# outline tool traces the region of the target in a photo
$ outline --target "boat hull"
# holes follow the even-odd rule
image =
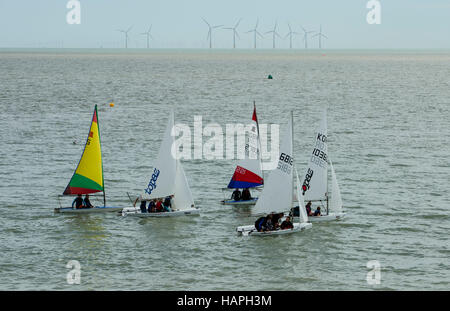
[[[255,205],[258,199],[259,198],[254,198],[250,200],[242,200],[238,201],[232,200],[223,200],[220,202],[224,205]]]
[[[199,215],[200,213],[200,209],[196,208],[191,208],[183,210],[179,210],[170,212],[145,213],[143,213],[137,208],[127,208],[122,210],[122,216],[130,216],[143,218],[150,217],[169,217],[190,216]]]
[[[340,212],[342,213],[331,213],[327,215],[319,216],[308,216],[308,221],[313,222],[321,222],[334,221],[339,220],[345,217],[346,213]]]
[[[56,213],[80,214],[90,213],[94,213],[115,212],[120,211],[124,208],[120,207],[102,206],[98,206],[100,207],[87,208],[77,209],[70,207],[55,208],[54,211]]]
[[[241,226],[236,229],[238,233],[244,236],[249,236],[247,235],[256,236],[260,236],[277,235],[288,234],[292,233],[306,230],[312,228],[312,224],[310,223],[294,223],[294,228],[290,229],[279,230],[260,232],[256,231],[256,229],[254,225]]]

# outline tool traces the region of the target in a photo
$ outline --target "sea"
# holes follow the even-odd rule
[[[329,290],[450,290],[449,193],[450,169],[450,50],[315,50],[73,49],[0,49],[0,290],[276,290],[324,291]],[[175,122],[194,128],[194,117],[202,117],[203,126],[217,123],[225,130],[227,124],[249,123],[255,102],[259,124],[278,125],[282,133],[292,110],[294,118],[294,164],[302,176],[306,171],[322,110],[327,109],[328,133],[328,157],[333,163],[340,189],[346,217],[340,221],[313,224],[312,229],[295,234],[263,237],[238,237],[235,227],[255,223],[249,207],[223,206],[220,201],[232,194],[226,189],[237,162],[229,157],[183,159],[182,163],[200,216],[158,219],[123,217],[116,213],[72,215],[54,213],[54,208],[71,204],[73,198],[61,197],[79,161],[88,133],[94,107],[98,106],[105,190],[107,205],[129,207],[131,199],[142,193],[148,184],[171,109],[175,112]],[[102,196],[93,199],[102,204]]]

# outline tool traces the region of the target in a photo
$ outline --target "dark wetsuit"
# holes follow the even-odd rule
[[[75,204],[75,208],[82,208],[83,204],[83,199],[80,197],[76,197],[73,202],[72,205],[73,208]]]
[[[142,213],[146,213],[147,212],[146,205],[146,201],[141,201],[140,208],[140,209]]]
[[[248,200],[252,199],[250,192],[248,189],[244,189],[242,192],[242,200]]]
[[[239,190],[235,190],[232,194],[231,199],[232,199],[236,201],[242,200],[241,199],[241,192]]]
[[[150,201],[148,207],[148,211],[149,213],[154,212],[155,212],[155,203],[154,201]]]
[[[84,204],[86,208],[92,208],[94,207],[90,202],[89,198],[86,198],[82,201],[84,201]]]

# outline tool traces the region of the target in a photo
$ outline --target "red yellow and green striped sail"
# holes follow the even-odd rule
[[[97,106],[96,104],[89,133],[87,140],[81,159],[72,177],[63,194],[65,195],[82,194],[94,193],[104,191],[103,170],[101,152],[100,135],[98,121]]]

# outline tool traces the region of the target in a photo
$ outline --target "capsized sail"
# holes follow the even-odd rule
[[[259,136],[258,123],[255,106],[254,108],[251,125],[246,142],[245,151],[245,158],[239,161],[237,165],[234,173],[228,185],[228,188],[250,188],[263,185],[261,160],[259,154],[260,150],[259,145]]]
[[[331,160],[330,162],[331,173],[332,179],[332,189],[330,203],[330,208],[333,212],[338,213],[342,212],[342,202],[340,190],[337,181],[336,175]]]
[[[328,155],[327,144],[327,123],[326,110],[324,110],[322,119],[319,124],[315,139],[314,147],[310,159],[308,167],[306,171],[302,187],[302,191],[306,201],[315,200],[322,200],[326,199],[327,189],[327,159]]]
[[[274,213],[278,213],[290,210],[292,208],[293,198],[293,140],[293,121],[292,112],[281,141],[279,159],[277,168],[271,171],[265,183],[264,188],[252,212],[254,215]]]
[[[175,181],[177,166],[176,161],[171,151],[174,140],[174,136],[172,136],[172,131],[174,124],[174,115],[172,110],[168,122],[160,147],[157,159],[154,163],[149,182],[142,196],[143,199],[148,199],[161,198],[175,194]]]
[[[84,150],[78,165],[72,177],[63,194],[65,195],[86,194],[104,191],[104,185],[102,161],[101,151],[100,134],[98,120],[97,105],[95,105],[94,112],[89,133]]]

